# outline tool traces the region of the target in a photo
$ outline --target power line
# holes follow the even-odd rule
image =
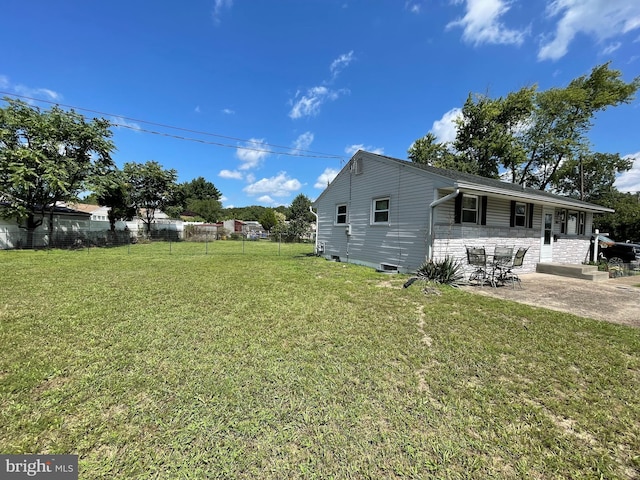
[[[211,145],[230,148],[242,148],[243,150],[247,150],[289,156],[311,158],[342,158],[337,156],[327,156],[323,154],[314,155],[308,154],[297,154],[296,151],[306,151],[290,148],[295,152],[286,152],[270,150],[259,148],[254,148],[246,146],[239,147],[236,145],[227,144],[182,136],[168,133],[149,130],[124,124],[112,123],[110,124],[117,127],[127,128],[136,131],[163,136],[176,139],[201,143]],[[270,145],[265,143],[264,145]]]
[[[288,150],[288,152],[227,144],[218,142],[213,142],[154,131],[119,123],[109,122],[114,126],[131,129],[137,131],[164,136],[177,139],[196,142],[228,148],[240,148],[246,150],[282,155],[299,157],[314,158],[326,158],[343,160],[343,156],[267,143],[260,143],[264,146]],[[0,91],[0,94],[28,100],[50,104],[87,112],[150,125],[165,128],[196,134],[244,142],[248,144],[256,144],[256,141],[229,136],[179,127],[169,125],[120,115],[61,103],[47,100],[39,99],[27,96],[4,91]]]

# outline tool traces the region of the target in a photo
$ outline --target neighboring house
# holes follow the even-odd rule
[[[253,239],[264,238],[267,236],[266,232],[262,226],[258,221],[244,221],[243,230],[244,234],[249,238]]]
[[[91,214],[90,231],[105,231],[110,229],[110,224],[108,214],[110,207],[89,204],[77,203],[62,204],[77,211],[79,211]],[[123,228],[125,224],[122,224],[122,229]]]
[[[159,209],[154,212],[154,217],[151,223],[151,230],[160,234],[172,234],[179,238],[183,238],[184,221],[180,219],[173,219]],[[140,209],[139,216],[134,217],[131,221],[125,222],[126,226],[134,236],[144,236],[146,233],[146,226],[143,219],[146,219],[146,209]]]
[[[42,225],[35,229],[33,239],[33,248],[61,245],[67,245],[82,237],[83,232],[89,231],[91,214],[60,205],[54,207],[53,216],[53,238],[51,243],[49,237],[49,214],[45,212]],[[26,248],[28,244],[27,230],[21,227],[15,219],[0,219],[0,249]]]
[[[242,235],[246,231],[244,230],[245,222],[234,219],[229,220],[225,220],[221,222],[218,222],[215,224],[218,228],[218,233],[227,235],[234,234]]]
[[[419,164],[359,150],[313,204],[318,214],[317,253],[328,259],[365,265],[385,271],[413,272],[428,259],[441,259],[449,255],[466,262],[466,246],[484,246],[490,254],[496,245],[529,246],[523,272],[535,271],[537,262],[583,263],[589,251],[594,214],[614,211],[607,208],[519,185]]]

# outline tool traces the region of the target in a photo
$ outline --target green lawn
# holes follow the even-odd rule
[[[0,251],[0,453],[71,453],[80,455],[80,478],[248,478],[638,478],[640,474],[640,331],[445,288],[437,295],[425,295],[419,283],[402,290],[405,278],[309,256],[312,246],[249,242],[243,255],[240,242],[213,242],[206,256],[203,245],[167,244],[138,245],[114,249],[46,252]]]

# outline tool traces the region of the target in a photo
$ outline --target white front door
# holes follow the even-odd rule
[[[540,262],[552,262],[553,260],[552,252],[553,248],[553,232],[554,210],[551,208],[543,208],[542,219],[541,245],[540,252]]]

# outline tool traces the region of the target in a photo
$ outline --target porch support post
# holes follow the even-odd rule
[[[429,216],[429,228],[428,233],[426,253],[426,260],[428,261],[432,260],[433,254],[433,238],[434,216],[435,207],[458,196],[460,192],[459,188],[457,182],[454,186],[455,191],[439,199],[435,200],[429,205],[430,209]]]

